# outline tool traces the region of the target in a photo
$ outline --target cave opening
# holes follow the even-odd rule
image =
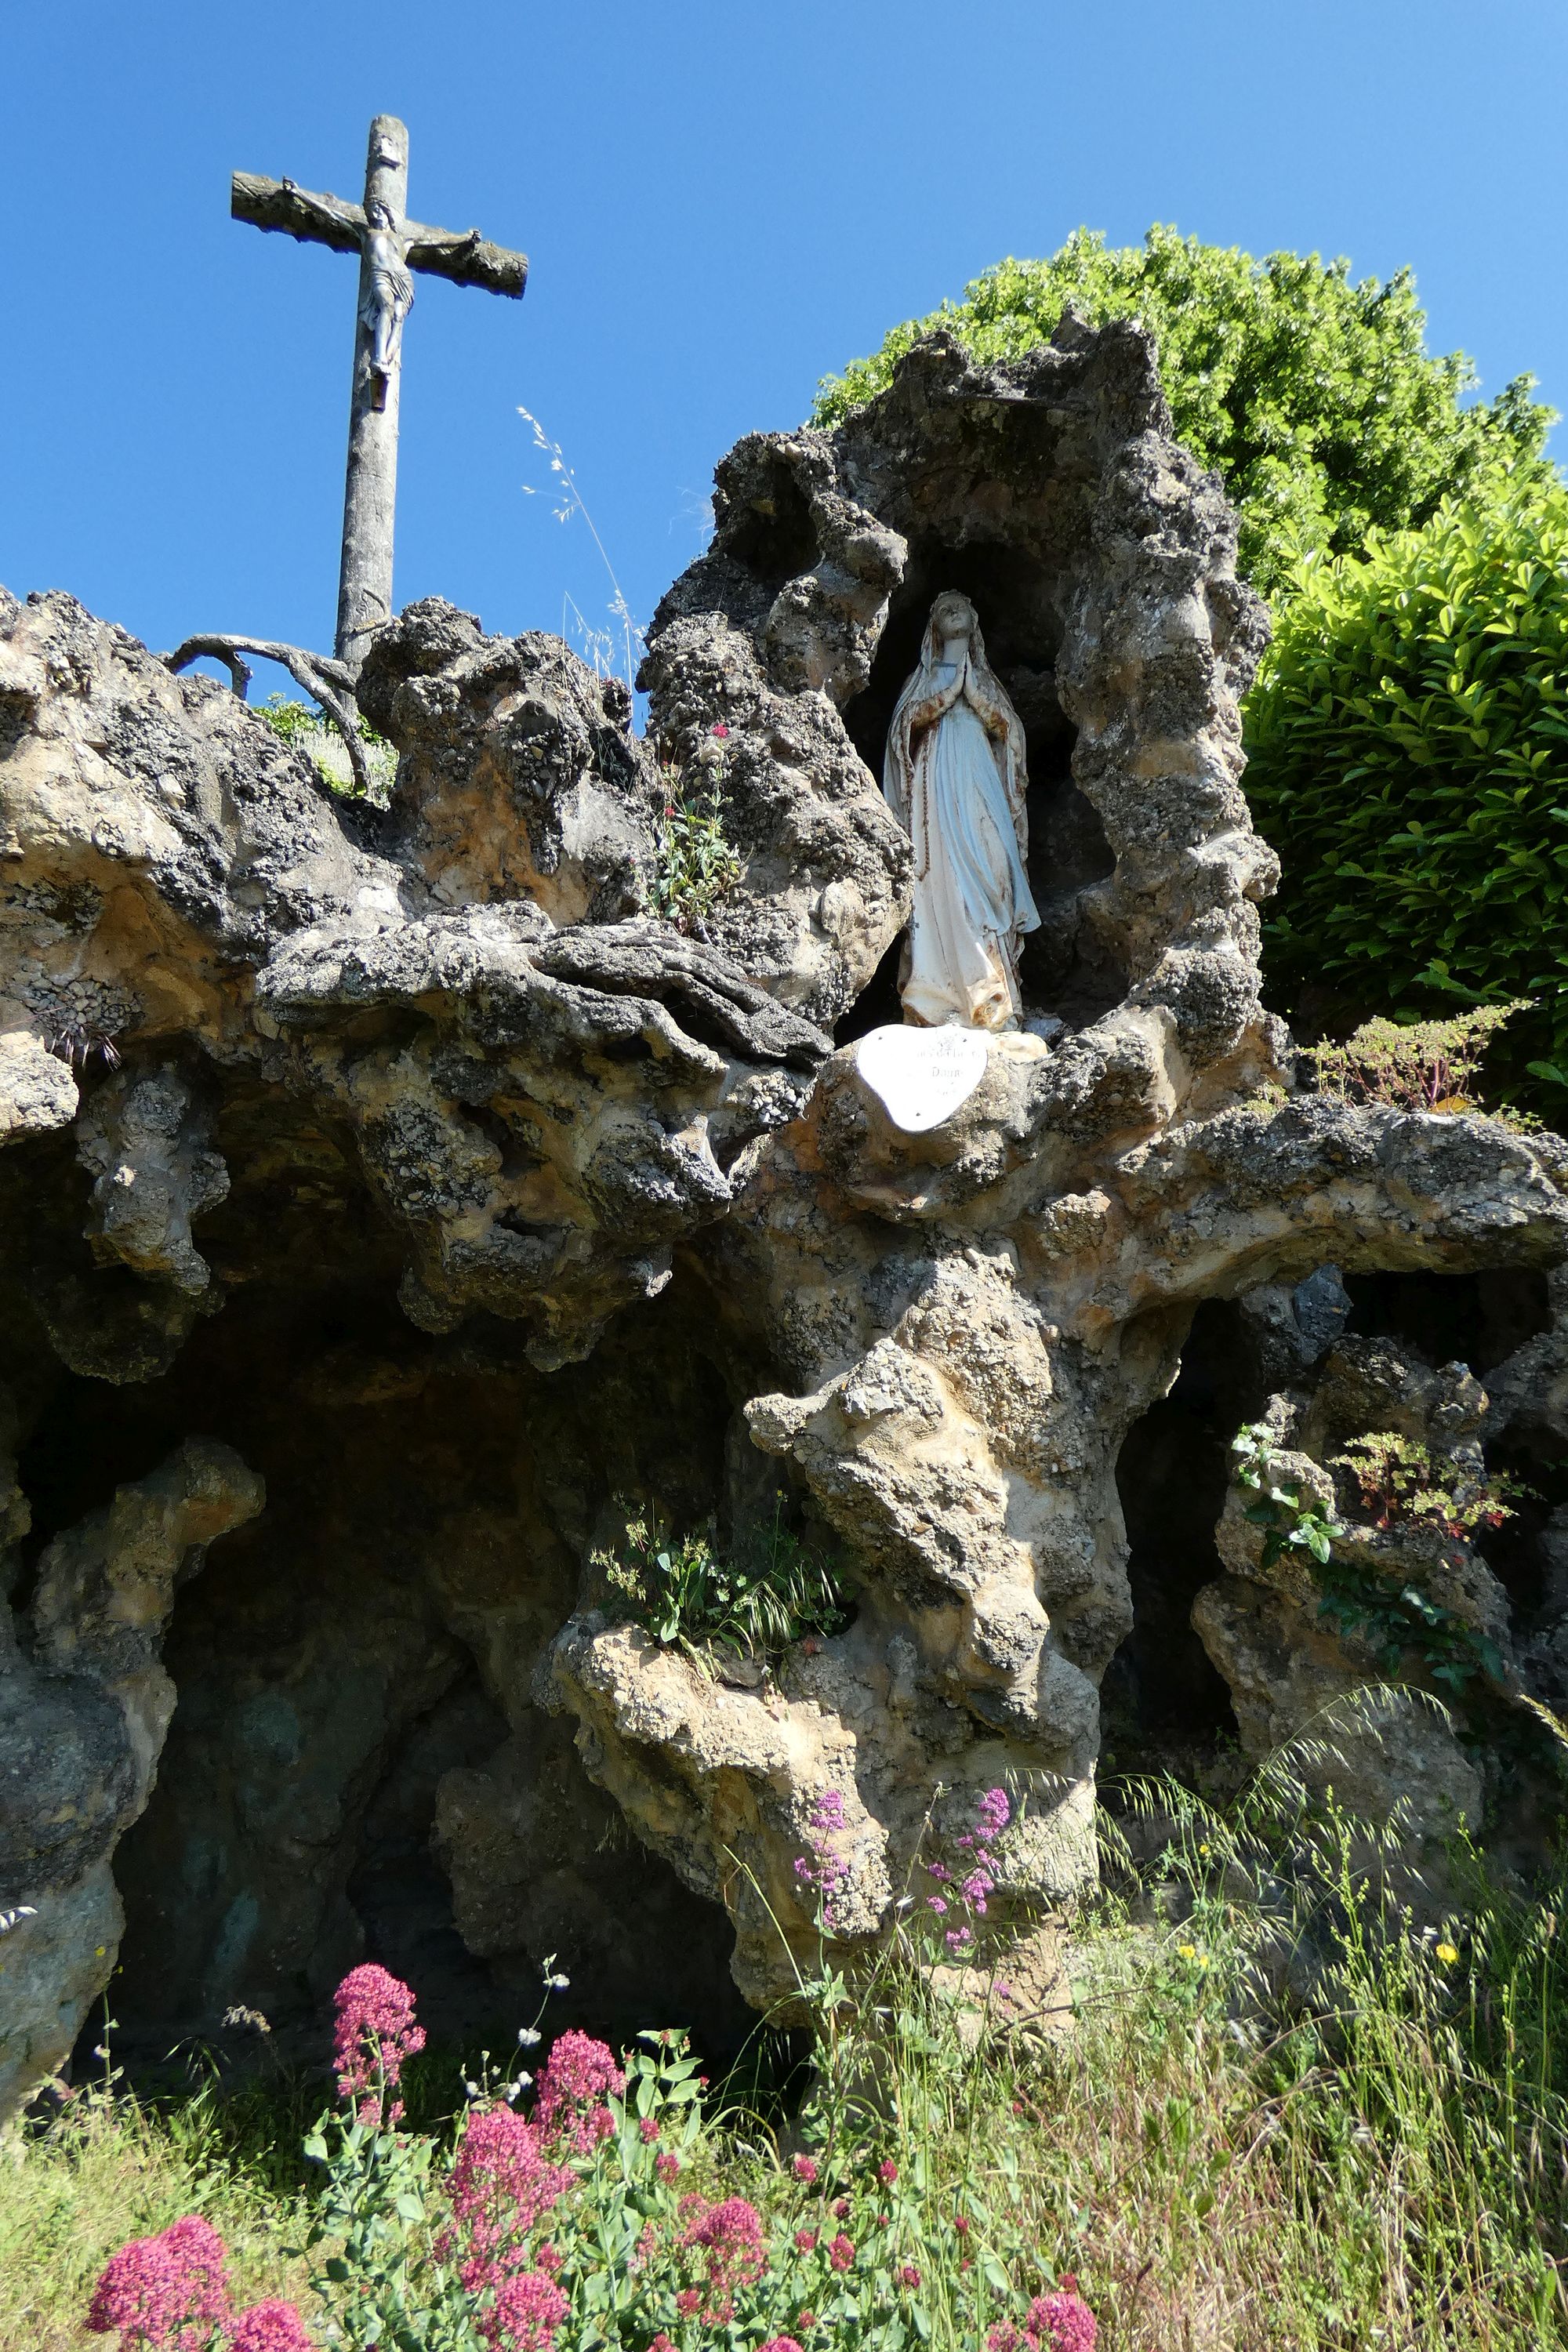
[[[1133,1625],[1108,1669],[1101,1690],[1105,1769],[1180,1767],[1236,1741],[1238,1733],[1229,1692],[1190,1621],[1197,1591],[1222,1573],[1214,1538],[1230,1475],[1230,1442],[1256,1403],[1241,1370],[1247,1358],[1239,1309],[1233,1301],[1211,1300],[1197,1308],[1174,1383],[1129,1429],[1118,1461],[1117,1483],[1127,1533]]]
[[[178,1593],[163,1653],[177,1701],[150,1802],[120,1840],[112,1865],[127,1916],[116,1987],[117,2060],[160,2080],[171,2048],[199,2042],[243,2067],[263,2046],[225,2013],[265,2015],[274,2055],[316,2057],[331,1987],[348,1966],[373,1958],[415,1984],[435,2043],[471,2050],[532,2017],[541,1964],[552,1950],[573,1982],[552,2021],[625,2039],[657,2016],[689,2028],[713,2065],[731,2064],[756,2022],[729,1978],[730,1923],[641,1844],[577,1760],[573,1718],[547,1715],[531,1693],[531,1664],[576,1606],[581,1551],[614,1487],[650,1491],[692,1525],[721,1509],[731,1400],[681,1280],[605,1339],[592,1360],[545,1375],[528,1366],[518,1328],[477,1316],[448,1339],[410,1325],[382,1265],[357,1263],[325,1291],[258,1276],[231,1288],[221,1314],[199,1322],[162,1378],[120,1385],[60,1370],[23,1445],[19,1470],[34,1512],[28,1559],[196,1434],[229,1444],[268,1483],[265,1510],[218,1541]],[[78,2058],[89,2073],[101,2026],[89,2022]]]

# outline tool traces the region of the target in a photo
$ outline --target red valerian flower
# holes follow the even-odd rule
[[[813,2229],[802,2228],[795,2231],[794,2242],[797,2251],[807,2252],[814,2251],[817,2245],[819,2233]]]
[[[651,2144],[658,2139],[661,2128],[656,2119],[645,2116],[638,2120],[638,2136],[643,2144]]]
[[[673,2152],[664,2151],[655,2160],[655,2171],[658,2178],[665,2182],[671,2182],[678,2177],[681,2168],[678,2158]]]
[[[541,2130],[550,2137],[564,2135],[577,2154],[585,2154],[614,2133],[614,2119],[603,2098],[623,2093],[626,2080],[606,2044],[574,2029],[558,2036],[542,2070],[535,2119]]]
[[[900,2284],[906,2288],[912,2291],[920,2288],[922,2282],[922,2275],[919,2267],[912,2263],[907,2263],[900,2268],[899,2274]]]
[[[792,2158],[792,2169],[796,2179],[808,2186],[815,2184],[818,2178],[818,2168],[815,2160],[808,2155],[797,2154]]]
[[[478,2317],[476,2324],[480,2336],[499,2352],[549,2352],[555,2329],[569,2312],[568,2298],[551,2278],[537,2270],[511,2275],[498,2288],[493,2305]]]
[[[852,2268],[856,2255],[856,2249],[852,2241],[841,2231],[829,2244],[829,2261],[834,2271],[843,2273]]]
[[[377,1964],[364,1963],[347,1973],[333,1996],[336,2019],[332,2048],[342,2097],[357,2101],[361,2122],[396,2124],[404,2115],[403,2103],[395,2095],[384,2117],[383,2093],[396,2094],[405,2061],[425,2048],[426,2033],[415,2021],[415,1997],[410,1988]]]
[[[809,2332],[816,2324],[816,2314],[809,2309],[803,2309],[796,2315],[795,2326],[802,2334]]]
[[[537,2127],[504,2105],[471,2116],[459,2143],[451,2175],[450,2200],[455,2229],[441,2231],[436,2251],[448,2260],[460,2247],[465,2256],[459,2273],[468,2291],[476,2294],[528,2263],[527,2239],[573,2181],[571,2170],[549,2160]]]
[[[886,2158],[878,2167],[878,2178],[884,2186],[895,2185],[899,2177],[898,2166],[891,2158]]]
[[[1066,2287],[1065,2281],[1063,2290],[1033,2298],[1024,2323],[1024,2333],[1034,2352],[1094,2352],[1098,2326],[1093,2314],[1077,2293]]]
[[[226,2324],[229,2315],[224,2242],[211,2225],[197,2215],[180,2218],[162,2233],[126,2243],[109,2262],[98,2283],[85,2325],[91,2333],[123,2331],[124,2347],[170,2347],[170,2352],[204,2352],[215,2327]]]
[[[315,2352],[295,2304],[271,2299],[249,2306],[233,2321],[229,2352]]]

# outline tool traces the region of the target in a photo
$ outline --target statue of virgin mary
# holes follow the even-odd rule
[[[1040,924],[1026,877],[1026,750],[1023,727],[1004,688],[988,666],[976,613],[963,595],[947,591],[933,603],[918,667],[903,688],[889,728],[884,773],[885,798],[910,837],[914,856],[913,913],[900,982],[906,1022],[996,1030],[1016,1026],[1022,1013],[1017,969],[1023,934]]]

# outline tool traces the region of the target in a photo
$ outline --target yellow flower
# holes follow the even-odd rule
[[[1190,1944],[1183,1944],[1177,1948],[1179,1957],[1190,1961],[1196,1958],[1195,1948]]]
[[[1198,1852],[1201,1856],[1208,1856],[1212,1851],[1212,1847],[1209,1842],[1203,1842],[1199,1843]]]
[[[1445,1965],[1452,1965],[1459,1959],[1459,1954],[1456,1947],[1450,1942],[1445,1940],[1437,1943],[1435,1948],[1436,1958]]]

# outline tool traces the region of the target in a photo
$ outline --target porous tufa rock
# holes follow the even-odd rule
[[[647,1983],[715,2016],[723,1905],[748,2000],[787,1998],[822,1927],[864,1949],[888,1935],[922,1835],[967,1834],[989,1789],[1020,1799],[987,1928],[1005,1945],[1091,1878],[1100,1683],[1133,1616],[1117,1466],[1128,1429],[1171,1389],[1198,1307],[1242,1297],[1245,1340],[1284,1398],[1276,1434],[1310,1486],[1347,1413],[1385,1412],[1451,1446],[1477,1443],[1478,1383],[1345,1337],[1346,1286],[1380,1270],[1547,1272],[1568,1256],[1568,1146],[1484,1119],[1347,1106],[1296,1090],[1289,1036],[1259,1001],[1258,908],[1274,877],[1242,797],[1239,703],[1267,633],[1218,482],[1173,443],[1147,334],[1065,319],[1051,346],[1008,365],[979,365],[939,334],[837,432],[749,436],[721,467],[713,543],[660,604],[643,670],[650,737],[630,732],[630,695],[542,635],[501,639],[435,598],[377,634],[360,677],[363,709],[400,753],[390,808],[348,804],[222,687],[168,670],[63,596],[0,607],[0,1285],[20,1407],[0,1516],[17,1569],[26,1486],[57,1530],[91,1515],[94,1438],[127,1459],[151,1423],[242,1432],[274,1501],[174,1616],[178,1759],[113,1862],[132,1911],[126,2001],[161,2048],[240,2002],[301,2012],[370,1936],[443,1971],[454,2035],[552,1950],[620,2026],[649,2013],[627,1913],[647,1923]],[[948,1120],[907,1135],[859,1073],[858,1036],[897,1015],[896,943],[910,908],[910,846],[878,783],[886,726],[935,593],[969,595],[1028,737],[1035,887],[1044,920],[1023,957],[1024,1029],[987,1041],[984,1074]],[[18,2084],[58,2050],[119,1905],[108,1858],[167,1719],[147,1634],[140,1767],[113,1679],[39,1669],[33,1649],[98,1620],[54,1570],[5,1667],[80,1836],[28,1938]],[[652,1499],[723,1549],[781,1523],[837,1549],[855,1604],[846,1628],[706,1670],[616,1617],[603,1565],[621,1498]],[[1253,1527],[1230,1509],[1199,1617],[1253,1748],[1294,1732],[1369,1670],[1321,1621],[1311,1577],[1263,1574]],[[716,785],[740,877],[689,936],[648,911],[666,792]],[[1479,1558],[1458,1570],[1405,1545],[1400,1565],[1545,1696],[1568,1685],[1568,1581],[1528,1643]],[[1480,1381],[1520,1443],[1543,1444],[1568,1416],[1563,1332],[1554,1326]],[[1468,1759],[1425,1731],[1396,1764],[1468,1812]],[[807,1858],[834,1800],[832,1918]],[[1357,1793],[1393,1783],[1365,1747]]]

